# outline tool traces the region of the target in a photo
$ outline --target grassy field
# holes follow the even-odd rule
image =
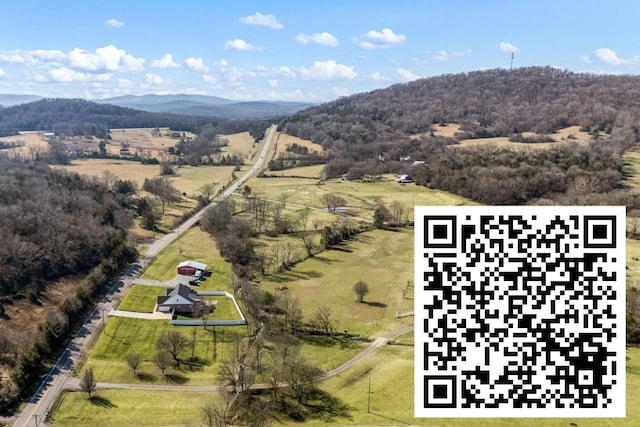
[[[200,284],[201,290],[230,290],[230,266],[220,255],[211,236],[196,226],[186,231],[181,231],[180,238],[175,240],[161,252],[152,264],[147,267],[141,278],[157,280],[169,280],[174,278],[177,273],[176,267],[181,261],[192,260],[207,264],[207,269],[213,273]]]
[[[96,392],[96,399],[88,400],[86,393],[78,392],[63,392],[52,411],[53,415],[49,423],[56,426],[130,427],[194,425],[202,425],[201,408],[216,395],[211,392],[188,392],[140,390],[119,390],[113,389]]]
[[[307,259],[286,272],[264,277],[260,285],[264,289],[274,293],[289,292],[299,299],[301,309],[305,316],[305,320],[310,321],[317,307],[324,304],[334,308],[333,312],[336,322],[336,329],[365,337],[375,336],[382,332],[412,323],[412,318],[395,318],[396,312],[413,311],[413,301],[403,298],[403,291],[413,279],[413,233],[407,230],[395,231],[375,230],[358,235],[356,239],[345,244],[338,249],[325,251],[313,258]],[[361,279],[368,283],[370,291],[365,298],[365,303],[358,303],[352,286]],[[286,286],[288,290],[279,292],[276,288]]]
[[[326,208],[321,201],[321,197],[326,194],[333,194],[345,199],[347,207],[351,207],[348,214],[364,218],[371,219],[376,205],[382,202],[388,206],[394,201],[402,202],[410,212],[410,218],[413,219],[413,207],[419,205],[473,205],[477,203],[453,194],[412,184],[397,184],[393,175],[384,175],[380,182],[343,181],[338,179],[327,180],[321,183],[314,179],[305,180],[297,178],[263,178],[255,177],[247,181],[254,196],[277,201],[284,193],[288,203],[313,207],[321,209]]]
[[[627,372],[627,417],[622,419],[545,418],[531,419],[498,418],[478,419],[413,419],[413,348],[410,344],[412,334],[397,339],[395,345],[386,346],[357,366],[321,383],[320,387],[334,398],[334,406],[342,409],[332,416],[308,420],[304,425],[412,425],[430,427],[481,427],[488,426],[511,427],[565,427],[569,426],[590,427],[636,427],[640,419],[640,399],[636,392],[640,386],[640,349],[631,347],[628,351]],[[97,397],[92,403],[82,392],[65,392],[58,401],[53,411],[52,426],[90,425],[95,426],[134,426],[199,425],[202,421],[198,410],[206,403],[217,397],[216,393],[125,390],[101,390],[96,393]],[[367,412],[369,380],[371,384],[370,412]],[[301,425],[301,423],[276,423],[280,425]]]
[[[285,134],[280,134],[277,141],[276,152],[278,154],[285,153],[288,147],[294,143],[300,146],[306,147],[310,152],[323,152],[323,147],[319,144],[313,143],[312,141],[303,139],[289,135]]]
[[[172,326],[168,321],[156,320],[146,320],[118,317],[113,317],[108,321],[105,329],[89,352],[84,368],[93,367],[97,381],[124,383],[165,383],[199,385],[207,385],[216,384],[219,367],[217,361],[224,360],[231,348],[234,337],[246,335],[246,327],[215,327],[217,338],[217,360],[213,360],[214,345],[213,340],[213,327],[202,327]],[[190,344],[180,357],[183,362],[180,367],[169,369],[169,376],[163,378],[159,369],[153,362],[158,336],[167,331],[178,331],[183,334]],[[125,360],[127,353],[138,353],[144,356],[138,377],[134,377]],[[196,357],[195,361],[187,361],[192,357]]]

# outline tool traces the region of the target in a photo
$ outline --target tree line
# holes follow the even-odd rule
[[[71,295],[66,298],[58,308],[49,314],[33,333],[29,327],[17,332],[0,327],[0,366],[7,376],[0,376],[0,407],[7,410],[30,391],[70,335],[78,321],[82,319],[98,294],[104,290],[119,269],[125,266],[136,253],[129,245],[127,231],[131,224],[131,218],[124,206],[124,198],[99,181],[82,177],[77,174],[53,169],[41,162],[26,162],[0,157],[0,284],[0,321],[6,317],[4,306],[22,298],[35,306],[40,305],[43,288],[53,286],[51,281],[73,273],[87,274],[86,278]]]
[[[51,131],[62,137],[81,135],[91,135],[100,138],[108,138],[109,129],[116,128],[145,128],[168,127],[176,131],[186,131],[198,133],[202,127],[208,124],[217,128],[219,132],[229,134],[248,130],[249,121],[243,120],[235,120],[198,116],[191,116],[163,113],[155,113],[121,107],[113,105],[96,103],[80,99],[43,99],[33,102],[0,109],[0,136],[14,135],[21,131]]]

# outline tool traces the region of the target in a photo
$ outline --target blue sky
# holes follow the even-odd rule
[[[640,26],[636,22],[640,14],[640,4],[634,1],[546,0],[417,0],[231,1],[63,0],[54,2],[46,0],[2,1],[0,33],[0,93],[29,94],[51,97],[78,97],[93,99],[124,95],[192,93],[242,100],[275,100],[320,102],[430,76],[494,68],[509,68],[514,53],[514,67],[550,65],[579,72],[640,74]]]

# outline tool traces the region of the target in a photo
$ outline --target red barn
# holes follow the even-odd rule
[[[177,268],[178,274],[183,275],[187,275],[191,276],[195,275],[197,271],[201,271],[203,274],[206,269],[207,265],[193,261],[189,260],[190,261],[184,261],[178,264]]]

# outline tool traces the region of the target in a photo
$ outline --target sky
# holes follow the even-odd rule
[[[321,102],[431,76],[487,69],[534,66],[552,66],[579,72],[614,74],[640,74],[640,24],[640,1],[545,0],[318,0],[314,1],[200,0],[163,1],[135,0],[59,0],[0,0],[0,93],[97,99],[126,95],[163,94],[201,94],[242,101],[257,100]]]

